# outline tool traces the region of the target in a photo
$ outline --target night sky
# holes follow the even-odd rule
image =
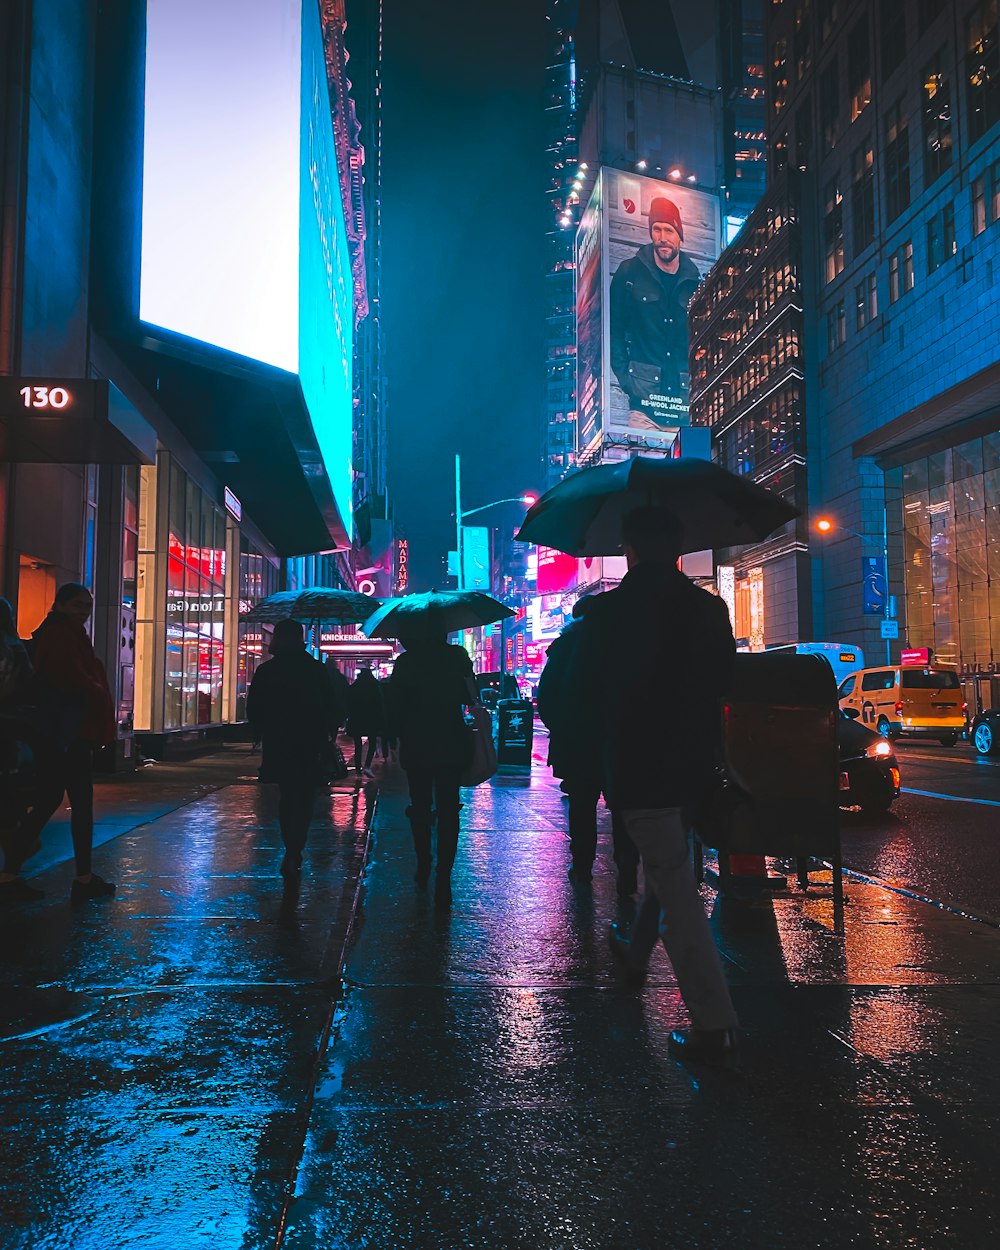
[[[543,435],[544,369],[542,283],[546,226],[543,96],[545,56],[543,0],[508,0],[503,4],[474,4],[464,0],[434,0],[430,4],[385,0],[383,83],[383,291],[389,431],[389,493],[399,530],[409,538],[413,590],[444,582],[444,555],[454,544],[454,454],[462,454],[463,510],[540,487]],[[523,512],[510,504],[485,514],[482,519],[511,526]]]

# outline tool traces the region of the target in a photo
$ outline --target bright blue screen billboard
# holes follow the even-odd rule
[[[349,529],[351,517],[351,480],[353,280],[337,168],[318,1],[274,0],[248,8],[244,0],[147,0],[140,320],[297,375],[341,516]]]

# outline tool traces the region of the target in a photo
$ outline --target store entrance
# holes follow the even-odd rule
[[[48,614],[54,600],[56,589],[56,576],[55,567],[33,557],[22,554],[19,561],[19,574],[17,604],[17,626],[19,637],[29,638]]]

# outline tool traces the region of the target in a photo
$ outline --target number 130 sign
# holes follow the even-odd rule
[[[0,418],[9,421],[17,417],[48,416],[60,415],[86,418],[97,416],[99,409],[106,412],[106,402],[100,403],[99,392],[106,389],[107,384],[93,379],[71,379],[44,377],[0,377]]]

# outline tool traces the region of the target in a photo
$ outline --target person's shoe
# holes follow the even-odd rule
[[[115,892],[116,885],[103,879],[98,874],[92,873],[88,882],[84,882],[74,879],[71,888],[71,903],[79,903],[89,901],[94,899],[111,897]]]
[[[434,902],[435,909],[439,911],[450,911],[452,904],[452,895],[450,879],[439,875],[436,879],[435,887]]]
[[[0,905],[40,901],[44,896],[44,891],[31,885],[22,877],[18,876],[8,881],[0,882]]]
[[[630,941],[622,933],[616,924],[610,924],[608,932],[608,943],[610,952],[620,978],[625,984],[637,988],[642,986],[646,980],[647,970],[645,966],[640,966],[635,962]]]
[[[567,874],[571,882],[575,885],[590,885],[592,882],[592,874],[590,870],[584,869],[576,866],[572,866],[568,869]]]
[[[736,1029],[699,1029],[693,1028],[688,1030],[676,1030],[672,1032],[668,1044],[668,1049],[676,1058],[709,1061],[725,1060],[735,1058],[739,1052]]]
[[[296,877],[301,874],[302,864],[302,858],[301,853],[297,852],[287,851],[283,858],[280,869],[281,875],[287,878]]]

